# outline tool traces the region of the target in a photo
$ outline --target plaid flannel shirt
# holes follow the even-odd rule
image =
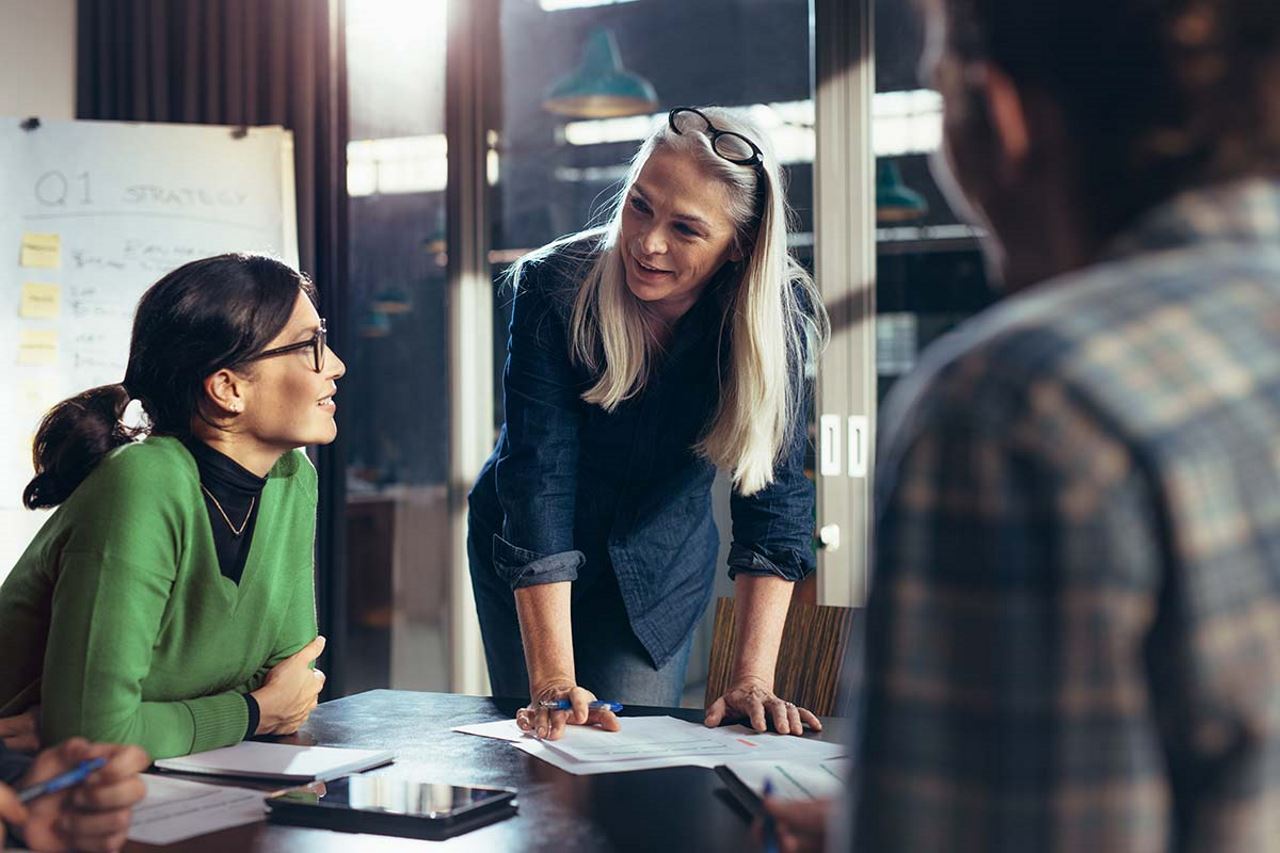
[[[1186,193],[1149,214],[1095,266],[1034,286],[1007,299],[931,349],[885,408],[876,500],[876,559],[868,610],[859,769],[854,780],[856,847],[870,851],[1280,851],[1280,182],[1259,179]]]

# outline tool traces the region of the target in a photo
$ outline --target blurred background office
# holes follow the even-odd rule
[[[640,139],[674,105],[713,104],[746,110],[769,131],[788,174],[797,220],[791,247],[816,274],[833,319],[834,340],[818,364],[811,471],[819,486],[813,533],[820,571],[798,591],[805,602],[857,606],[863,598],[877,402],[931,340],[991,300],[973,231],[946,206],[926,167],[940,140],[940,100],[915,78],[921,36],[909,4],[892,0],[270,0],[0,0],[0,116],[283,126],[294,134],[300,264],[318,282],[333,344],[349,366],[339,397],[340,440],[315,454],[322,485],[316,556],[321,629],[328,637],[329,696],[382,687],[484,693],[487,687],[464,558],[465,493],[502,423],[501,375],[511,294],[497,284],[503,271],[521,254],[588,222],[620,178]],[[7,572],[45,516],[17,508],[22,483],[5,481],[0,502],[0,578]],[[686,704],[700,704],[710,633],[709,619],[693,653]],[[727,539],[727,487],[716,489],[721,531]]]

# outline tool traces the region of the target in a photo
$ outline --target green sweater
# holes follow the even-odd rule
[[[156,436],[112,451],[45,523],[0,589],[0,718],[41,704],[42,741],[51,745],[76,734],[97,741],[138,744],[159,759],[236,744],[244,736],[249,717],[243,693],[258,688],[269,669],[317,636],[312,557],[317,493],[316,472],[301,450],[285,454],[270,471],[240,585],[221,574],[195,461],[179,440]]]

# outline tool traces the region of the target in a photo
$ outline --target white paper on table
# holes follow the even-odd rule
[[[265,819],[264,791],[220,786],[143,774],[147,792],[143,801],[134,807],[128,837],[130,841],[155,845],[164,845]]]
[[[629,772],[683,766],[694,766],[712,768],[724,762],[718,757],[695,758],[658,758],[609,761],[581,762],[546,746],[545,742],[529,739],[512,744],[517,748],[526,753],[566,772],[575,775],[595,775],[609,773]]]
[[[781,800],[814,800],[835,797],[844,791],[844,782],[849,772],[851,763],[849,759],[834,759],[813,764],[791,761],[758,761],[730,762],[725,765],[737,778],[762,798],[766,778],[772,785],[774,798]]]
[[[816,762],[845,756],[848,750],[843,743],[820,740],[813,736],[802,736],[786,735],[770,732],[761,733],[743,725],[737,725],[707,730],[715,737],[731,741],[737,754],[736,760],[764,760],[811,761]]]
[[[548,747],[545,742],[537,739],[521,731],[512,719],[494,722],[454,727],[453,732],[507,741],[529,754],[568,772],[580,775],[590,775],[627,770],[639,770],[675,766],[683,762],[675,762],[670,758],[648,759],[633,759],[617,762],[579,762]],[[714,767],[720,759],[706,759],[699,766]],[[636,718],[624,718],[624,726]]]
[[[593,726],[568,726],[560,739],[546,742],[547,746],[581,762],[612,761],[657,758],[720,757],[719,764],[742,751],[731,739],[715,736],[714,730],[702,725],[664,716],[625,718],[620,720],[622,727],[619,732],[608,732]]]
[[[519,728],[514,719],[507,719],[494,722],[468,725],[454,727],[451,731],[459,733],[514,742],[523,740],[527,736]]]
[[[714,769],[717,765],[747,761],[779,761],[815,763],[843,756],[847,750],[842,744],[773,733],[757,733],[745,727],[735,726],[712,729],[667,717],[622,718],[623,732],[640,730],[655,738],[665,731],[675,732],[677,739],[666,744],[669,749],[638,756],[634,750],[617,750],[622,757],[599,759],[602,749],[586,750],[593,760],[580,760],[559,746],[569,741],[579,744],[622,735],[583,727],[570,727],[561,741],[541,741],[526,737],[514,743],[517,748],[574,775],[593,775],[602,773],[625,772],[680,766],[698,766]],[[716,747],[678,753],[673,747],[689,736],[689,729],[698,729],[706,743]],[[667,721],[660,724],[645,721]]]

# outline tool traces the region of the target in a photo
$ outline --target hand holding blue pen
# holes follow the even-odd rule
[[[565,711],[572,710],[572,703],[567,698],[562,698],[558,700],[544,700],[539,703],[539,707],[551,710],[561,710]],[[623,704],[617,702],[602,700],[595,700],[588,703],[589,709],[602,709],[611,711],[618,714],[623,708]]]
[[[8,826],[31,850],[74,849],[120,849],[126,840],[131,809],[146,796],[146,786],[140,774],[151,763],[148,754],[138,746],[90,743],[82,738],[72,738],[36,754],[23,780],[24,787],[15,791],[0,783],[0,810],[4,811]]]
[[[64,790],[84,783],[92,773],[102,768],[108,762],[104,756],[82,761],[70,770],[39,783],[24,788],[18,792],[18,798],[21,803],[26,804],[37,798]]]
[[[566,679],[556,679],[543,684],[531,684],[532,697],[529,705],[517,711],[516,722],[520,730],[540,739],[556,740],[563,736],[567,726],[589,725],[607,731],[618,731],[621,727],[616,712],[623,708],[620,703],[608,700],[598,700],[594,694]],[[577,708],[585,713],[581,720]]]

